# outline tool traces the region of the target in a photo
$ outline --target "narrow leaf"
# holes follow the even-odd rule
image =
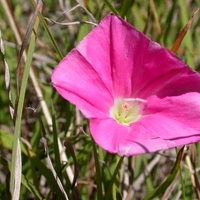
[[[104,2],[108,7],[115,15],[120,16],[118,12],[109,1],[110,0],[104,0]]]
[[[16,184],[16,165],[18,160],[19,162],[19,140],[21,132],[21,126],[22,114],[25,96],[25,93],[27,85],[31,63],[35,46],[35,44],[36,36],[34,32],[31,37],[30,46],[29,44],[28,54],[25,66],[24,73],[23,77],[20,91],[19,95],[19,99],[17,107],[17,115],[14,132],[14,137],[12,153],[12,159],[11,172],[10,187],[10,191],[12,195],[13,198],[14,196],[16,191],[15,189],[17,185]],[[34,28],[36,32],[38,27],[39,22],[36,17],[35,27],[34,25]],[[20,174],[18,170],[17,174],[20,176],[21,176],[21,172]],[[37,3],[39,4],[42,2],[40,1]],[[18,179],[20,178],[19,176]]]
[[[98,155],[96,145],[94,141],[92,141],[93,147],[94,156],[95,160],[96,175],[97,187],[97,199],[99,200],[103,199],[102,190],[102,184],[101,173],[100,168]]]
[[[177,156],[176,161],[170,173],[165,181],[161,185],[145,196],[143,200],[149,200],[154,198],[162,194],[163,194],[163,193],[173,181],[174,180],[177,173],[179,169],[180,163],[182,159],[184,149],[184,145],[180,150]]]
[[[114,174],[113,174],[109,185],[107,191],[106,189],[106,193],[105,200],[110,200],[111,198],[110,197],[112,192],[113,186],[114,182],[115,184],[116,178],[116,177],[119,171],[124,157],[121,157],[118,162],[115,169]]]
[[[173,46],[171,50],[173,53],[176,53],[180,46],[182,42],[182,41],[184,38],[192,23],[194,15],[200,10],[200,8],[198,8],[192,15],[187,23],[183,29],[180,33]]]

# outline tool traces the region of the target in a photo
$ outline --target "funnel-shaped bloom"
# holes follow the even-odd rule
[[[196,142],[200,140],[200,76],[173,54],[156,43],[149,40],[145,35],[138,31],[125,21],[111,14],[104,18],[99,25],[90,32],[77,47],[70,52],[59,64],[52,73],[52,83],[61,96],[77,106],[86,118],[90,118],[90,129],[92,136],[98,145],[110,153],[117,153],[122,156],[127,156],[167,149],[177,146]]]

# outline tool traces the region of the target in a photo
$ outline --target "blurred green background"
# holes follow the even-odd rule
[[[62,99],[53,89],[50,82],[51,72],[60,60],[73,48],[95,27],[90,23],[98,24],[104,16],[112,12],[122,17],[140,31],[145,33],[150,39],[159,43],[166,48],[170,50],[179,34],[190,18],[200,5],[200,0],[167,0],[163,1],[157,0],[144,1],[138,0],[85,0],[81,1],[71,0],[44,0],[39,19],[39,25],[38,30],[34,32],[36,39],[33,47],[30,29],[35,10],[34,1],[12,0],[0,0],[0,28],[5,54],[0,53],[0,107],[0,154],[1,158],[0,169],[0,199],[10,199],[9,182],[13,146],[15,126],[10,113],[9,104],[17,108],[19,89],[27,62],[26,56],[31,59],[31,70],[24,99],[23,113],[20,125],[22,160],[22,181],[20,195],[20,199],[65,199],[57,181],[53,177],[47,158],[48,154],[55,170],[62,183],[65,190],[70,199],[101,199],[108,191],[119,157],[105,152],[94,144],[89,134],[88,123],[74,106]],[[109,199],[143,199],[145,195],[150,193],[166,179],[175,162],[177,154],[176,149],[163,152],[125,158],[113,182]],[[200,199],[200,190],[198,181],[200,162],[198,155],[200,151],[199,144],[189,146],[179,166],[179,172],[173,176],[173,180],[170,186],[165,186],[153,199]],[[198,71],[200,66],[200,12],[194,16],[192,24],[177,52],[178,56],[192,68]],[[4,60],[8,64],[10,75],[10,89],[11,97],[10,101],[4,80],[9,77],[5,74]],[[43,139],[45,133],[48,144],[49,154],[45,152]],[[23,41],[27,42],[23,49],[25,57],[21,55],[21,46]],[[75,187],[73,183],[73,178],[70,178],[69,174],[75,175],[76,181]],[[28,54],[30,47],[34,49],[33,54]],[[195,170],[195,174],[191,177],[191,170]],[[37,110],[37,114],[33,112],[33,108]]]

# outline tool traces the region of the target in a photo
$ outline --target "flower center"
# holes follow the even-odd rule
[[[136,121],[141,117],[141,111],[142,105],[140,104],[146,102],[145,100],[139,99],[135,98],[137,99],[132,98],[126,99],[119,98],[114,101],[114,105],[111,107],[110,112],[110,116],[115,119],[118,123],[123,125],[127,125],[127,126]]]

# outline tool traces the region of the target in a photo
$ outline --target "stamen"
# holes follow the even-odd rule
[[[123,102],[122,107],[125,112],[129,112],[130,108],[130,104],[129,106],[126,102]]]

